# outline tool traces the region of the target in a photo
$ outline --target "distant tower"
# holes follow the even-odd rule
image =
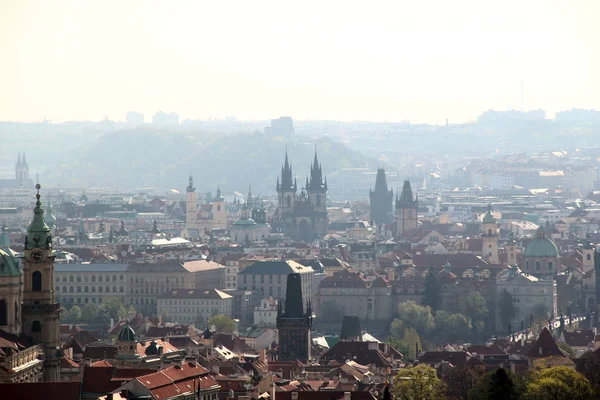
[[[499,264],[498,247],[498,242],[497,223],[491,212],[491,205],[490,205],[486,214],[483,218],[481,227],[482,231],[482,256],[491,264]]]
[[[39,184],[35,186],[38,191],[36,196],[37,200],[33,219],[28,229],[25,244],[23,260],[23,266],[24,286],[22,312],[22,330],[23,334],[33,339],[34,343],[42,345],[44,356],[44,381],[60,381],[60,361],[62,356],[59,346],[59,304],[55,301],[54,282],[54,258],[52,250],[52,239],[50,230],[44,219],[44,210],[40,201]]]
[[[128,320],[125,325],[120,331],[116,341],[117,349],[117,359],[139,359],[140,357],[137,351],[137,343],[135,333],[131,327]]]
[[[313,233],[317,235],[324,236],[327,232],[328,227],[327,202],[327,179],[323,177],[322,167],[318,159],[316,148],[315,151],[313,165],[311,166],[310,179],[306,188],[308,196],[312,205],[313,217]]]
[[[278,204],[283,214],[290,213],[294,211],[295,194],[297,190],[297,186],[295,180],[292,179],[292,167],[288,160],[288,155],[286,150],[284,165],[281,172],[281,181],[278,180],[277,184],[278,200]]]
[[[310,302],[307,303],[307,309],[305,314],[302,296],[301,277],[300,273],[292,273],[288,275],[285,304],[285,311],[281,308],[281,301],[278,305],[277,318],[277,326],[279,333],[279,361],[292,361],[299,360],[306,363],[311,357],[311,346],[310,329],[312,325],[312,311]]]
[[[375,186],[375,190],[371,190],[370,194],[371,219],[376,225],[379,232],[385,224],[391,223],[393,218],[393,191],[388,189],[385,172],[383,168],[377,170]]]
[[[221,191],[219,187],[217,190],[217,194],[212,200],[212,229],[226,229],[226,212],[225,199],[221,195]]]
[[[190,174],[189,180],[189,184],[187,188],[186,199],[186,228],[188,229],[197,227],[197,194],[193,185],[193,178]]]
[[[517,244],[515,238],[514,239],[514,234],[511,229],[509,235],[509,239],[505,246],[505,250],[507,255],[507,264],[511,266],[515,266],[518,265],[517,253],[516,252],[517,248]]]
[[[586,234],[586,238],[581,249],[582,256],[582,260],[583,272],[586,273],[594,268],[594,257],[595,247],[591,240],[591,235],[589,232]]]
[[[18,182],[22,184],[24,181],[28,179],[29,168],[26,160],[26,156],[24,152],[22,159],[20,154],[19,152],[18,157],[18,159],[15,165],[15,178]]]
[[[400,197],[396,199],[397,232],[397,236],[402,236],[405,232],[418,227],[418,198],[413,198],[411,186],[409,181],[405,179]]]

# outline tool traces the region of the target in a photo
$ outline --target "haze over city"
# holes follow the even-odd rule
[[[500,400],[600,399],[600,72],[599,1],[304,1],[0,1],[0,400]]]
[[[280,2],[211,2],[107,1],[95,3],[59,0],[55,1],[3,1],[0,10],[0,64],[3,72],[0,77],[0,119],[26,122],[112,119],[121,121],[125,113],[133,109],[149,114],[158,110],[178,111],[182,118],[203,119],[233,115],[242,120],[262,120],[277,115],[293,115],[298,120],[358,120],[442,123],[448,118],[452,123],[472,121],[486,109],[521,109],[521,83],[523,82],[525,110],[544,109],[550,114],[569,108],[600,108],[600,81],[595,71],[600,70],[600,55],[595,49],[598,36],[595,26],[600,10],[598,1],[511,1],[497,2],[466,0],[447,2],[388,1],[384,2],[308,1],[293,5]]]

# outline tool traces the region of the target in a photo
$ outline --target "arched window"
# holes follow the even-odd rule
[[[81,293],[81,288],[79,285],[77,288],[77,293]]]
[[[105,278],[105,282],[108,282],[106,283],[110,282],[110,276],[107,275]]]
[[[588,261],[592,260],[591,259],[591,255],[589,254],[587,254],[586,259]]]
[[[124,291],[123,285],[122,287],[121,285],[119,289],[120,293],[123,293]]]
[[[117,280],[117,276],[115,275],[113,275],[112,280],[114,282],[118,281]]]
[[[105,288],[105,292],[108,293],[110,292],[110,287],[107,285]]]
[[[72,286],[69,287],[69,292],[72,293],[74,292],[74,287]]]
[[[0,326],[8,325],[8,313],[6,301],[4,299],[0,299]]]
[[[81,282],[81,276],[78,275],[76,278],[77,282]]]
[[[492,231],[490,228],[488,231],[488,235],[491,236],[492,235]]]
[[[92,286],[91,288],[91,292],[94,293],[96,292],[96,290],[95,286]]]
[[[551,271],[553,270],[553,262],[549,261],[548,264],[548,270]]]
[[[62,282],[65,283],[67,282],[67,277],[65,276],[62,277]]]
[[[32,324],[31,332],[34,333],[40,333],[42,329],[41,328],[41,323],[38,321],[34,321]]]
[[[89,280],[89,278],[86,274],[84,277],[84,282],[88,282]]]
[[[41,291],[42,289],[42,275],[40,271],[34,271],[32,275],[32,291]]]
[[[122,275],[120,275],[119,279],[121,282],[124,281],[124,276]]]
[[[96,276],[94,275],[92,275],[91,280],[92,283],[96,282]]]
[[[69,277],[69,282],[74,282],[74,277],[75,276],[71,275]]]
[[[103,277],[100,275],[98,278],[99,283],[100,282],[103,282]]]
[[[84,288],[84,292],[87,293],[89,292],[89,290],[88,286],[85,286]]]
[[[101,286],[98,287],[98,292],[101,293],[103,292],[103,287]]]
[[[115,286],[113,286],[113,293],[116,293],[117,291],[117,287]]]
[[[65,286],[63,286],[62,291],[64,293],[68,292],[67,291],[67,287]]]

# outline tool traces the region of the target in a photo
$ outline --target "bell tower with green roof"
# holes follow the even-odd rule
[[[496,220],[491,211],[491,205],[488,205],[488,210],[482,220],[481,228],[482,232],[482,256],[491,264],[499,264],[498,243],[498,229]]]
[[[52,238],[50,230],[44,219],[44,210],[41,203],[39,190],[41,186],[37,184],[36,204],[34,210],[34,216],[28,229],[25,244],[23,260],[23,280],[22,333],[32,339],[34,343],[41,345],[44,355],[44,381],[59,381],[59,374],[61,354],[59,347],[59,305],[56,301],[54,289],[54,258],[52,250]]]

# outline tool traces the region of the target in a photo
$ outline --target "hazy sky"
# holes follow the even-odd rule
[[[486,109],[520,108],[520,81],[524,81],[524,109],[544,108],[550,113],[575,107],[600,109],[600,0],[526,0],[354,1],[172,1],[0,0],[0,120],[38,121],[47,118],[55,122],[79,119],[101,120],[106,114],[111,120],[123,120],[127,111],[143,111],[148,122],[156,110],[179,112],[181,119],[236,116],[240,119],[265,119],[289,114],[297,119],[380,120],[440,123],[449,117],[451,123],[471,120]]]

